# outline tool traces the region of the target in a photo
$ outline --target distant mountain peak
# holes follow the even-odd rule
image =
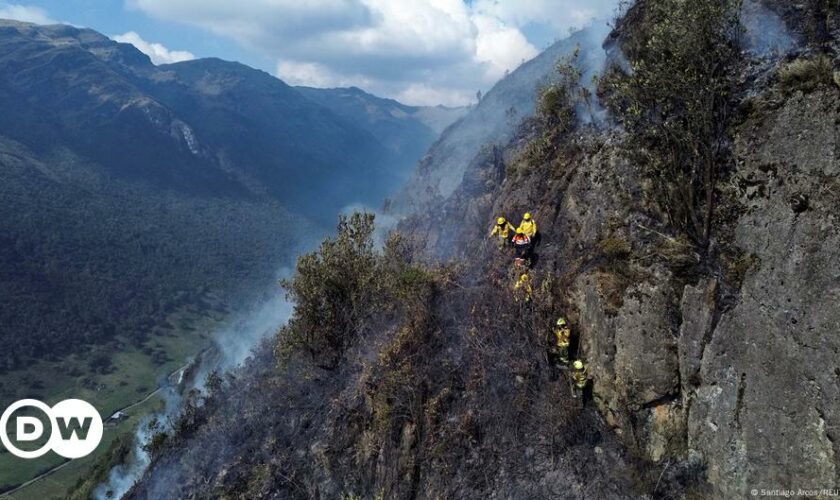
[[[344,87],[328,89],[305,87],[295,87],[297,91],[345,119],[358,123],[396,154],[408,171],[412,169],[414,164],[447,126],[459,119],[466,112],[466,108],[443,108],[406,105],[394,99],[379,97],[369,93],[357,87]]]

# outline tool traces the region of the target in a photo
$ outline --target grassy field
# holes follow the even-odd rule
[[[77,398],[88,401],[98,409],[104,420],[118,410],[141,400],[157,388],[162,379],[185,364],[188,359],[210,343],[210,334],[224,319],[224,315],[215,312],[212,316],[195,311],[182,311],[170,318],[173,329],[151,337],[142,347],[123,342],[114,352],[92,350],[84,355],[72,355],[60,361],[40,361],[25,369],[0,376],[0,403],[3,407],[20,398],[35,397],[51,405],[64,399]],[[140,418],[162,403],[156,396],[128,412],[129,418],[116,426],[107,426],[102,443],[92,455],[72,462],[59,470],[11,495],[0,494],[0,498],[30,499],[35,498],[42,500],[67,497],[67,491],[88,474],[90,470],[106,453],[114,440],[134,431]],[[37,460],[22,460],[1,449],[0,454],[0,491],[19,485],[66,461],[52,452]],[[112,366],[104,370],[91,367],[90,359],[107,356]]]

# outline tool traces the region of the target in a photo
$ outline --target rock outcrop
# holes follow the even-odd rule
[[[709,480],[720,486],[722,494],[746,494],[748,488],[797,484],[809,487],[829,487],[839,482],[836,433],[840,411],[837,382],[840,375],[840,311],[836,306],[840,297],[840,261],[838,255],[840,228],[837,221],[840,163],[840,113],[837,88],[806,95],[795,94],[778,108],[760,111],[739,129],[734,146],[738,166],[735,177],[760,187],[740,197],[744,211],[735,228],[736,243],[757,261],[747,272],[735,306],[722,313],[701,354],[697,385],[688,399],[689,446],[701,453],[709,464]]]
[[[652,463],[674,463],[704,467],[714,495],[723,499],[747,495],[752,488],[830,488],[840,482],[837,438],[840,329],[840,270],[837,210],[840,203],[840,87],[826,85],[815,90],[785,90],[772,78],[744,93],[751,96],[746,117],[732,128],[734,167],[720,183],[721,204],[715,245],[728,245],[736,254],[713,268],[698,268],[699,257],[681,242],[663,233],[640,196],[644,181],[635,168],[615,152],[620,133],[606,135],[596,141],[580,137],[574,155],[553,171],[545,164],[517,171],[522,141],[514,141],[507,150],[487,149],[470,167],[462,184],[431,218],[417,217],[407,224],[425,251],[439,258],[479,258],[485,268],[499,265],[497,258],[483,250],[483,231],[498,214],[516,219],[525,209],[533,212],[543,234],[534,273],[538,283],[553,280],[563,282],[567,313],[580,335],[580,356],[587,360],[594,382],[594,401],[606,421],[634,453]],[[611,255],[611,247],[626,245],[627,257]],[[772,66],[771,74],[788,63],[764,63]]]

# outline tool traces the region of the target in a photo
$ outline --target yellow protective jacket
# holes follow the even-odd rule
[[[587,370],[585,366],[582,370],[574,370],[571,372],[571,376],[575,384],[578,389],[584,389],[588,381]]]
[[[520,279],[516,281],[513,288],[515,296],[515,300],[518,302],[521,297],[525,302],[529,302],[531,298],[532,290],[530,278],[523,280]]]
[[[557,327],[554,332],[556,344],[557,347],[568,348],[570,344],[571,330],[567,327]]]
[[[491,232],[490,236],[497,236],[503,239],[510,239],[511,235],[516,229],[508,222],[506,222],[502,225],[496,224]]]
[[[533,219],[529,221],[522,220],[518,228],[517,227],[517,232],[521,231],[529,237],[533,238],[537,232],[537,227],[536,223]]]

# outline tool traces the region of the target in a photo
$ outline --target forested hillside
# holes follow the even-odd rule
[[[293,216],[277,202],[229,198],[221,199],[183,196],[106,180],[70,156],[38,160],[20,144],[0,139],[0,196],[12,209],[0,211],[0,225],[3,229],[0,248],[0,320],[3,343],[8,347],[0,355],[0,370],[16,367],[30,358],[57,358],[83,344],[101,344],[119,335],[140,344],[152,335],[170,329],[169,316],[186,305],[222,310],[256,298],[255,291],[271,286],[284,257],[302,248],[306,238],[293,235],[292,226],[314,237],[322,232],[317,226]],[[73,181],[82,175],[85,182]]]
[[[300,249],[327,234],[339,210],[354,203],[375,206],[406,176],[406,158],[417,149],[410,137],[401,138],[409,152],[397,154],[363,127],[310,100],[275,77],[239,64],[209,58],[160,67],[131,45],[118,43],[92,30],[61,25],[45,26],[0,20],[0,202],[5,208],[0,214],[0,339],[7,348],[0,353],[0,370],[16,367],[31,358],[54,358],[86,344],[103,342],[118,336],[138,343],[169,326],[167,317],[184,306],[220,309],[244,304],[274,285],[278,272]]]

